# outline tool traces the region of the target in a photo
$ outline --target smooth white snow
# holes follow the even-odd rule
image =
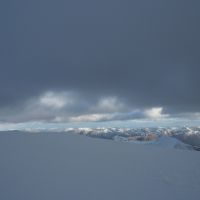
[[[151,200],[170,200],[168,199],[177,200],[200,199],[200,153],[196,151],[191,151],[179,150],[171,148],[163,148],[156,146],[140,145],[132,143],[121,143],[108,140],[96,139],[78,135],[58,133],[31,133],[9,132],[0,132],[0,199],[3,200],[134,200],[142,200],[146,199]]]

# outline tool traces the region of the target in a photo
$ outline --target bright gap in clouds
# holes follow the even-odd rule
[[[41,105],[49,107],[58,108],[62,108],[67,105],[72,103],[73,101],[69,96],[67,93],[61,93],[57,94],[53,92],[46,92],[45,94],[41,95],[40,99],[39,97],[39,103],[40,101]]]
[[[153,107],[155,108],[148,109],[144,111],[145,114],[147,118],[158,119],[170,116],[166,114],[163,114],[163,107]]]

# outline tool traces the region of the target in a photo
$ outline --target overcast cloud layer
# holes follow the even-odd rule
[[[50,121],[57,122],[104,121],[153,118],[153,119],[174,117],[195,119],[200,117],[200,94],[199,90],[200,82],[200,25],[200,2],[196,0],[139,0],[133,1],[123,0],[103,0],[99,1],[85,0],[63,1],[41,0],[29,1],[25,0],[13,1],[1,1],[0,12],[0,21],[1,27],[0,42],[0,122]]]

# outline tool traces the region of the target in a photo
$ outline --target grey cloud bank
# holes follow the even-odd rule
[[[56,122],[87,122],[110,121],[119,120],[142,119],[146,118],[155,119],[159,119],[164,118],[169,116],[162,113],[164,108],[160,107],[155,107],[155,108],[139,110],[140,109],[133,110],[130,105],[126,104],[122,101],[116,97],[106,97],[91,101],[91,99],[85,98],[79,94],[75,93],[65,92],[54,92],[50,91],[31,99],[30,99],[24,103],[22,107],[18,108],[18,110],[13,111],[9,108],[4,108],[1,113],[0,117],[3,122],[27,122],[31,121]]]
[[[136,119],[145,118],[173,117],[194,119],[199,118],[200,106],[199,80],[200,67],[200,57],[199,53],[200,39],[200,25],[199,1],[161,0],[126,1],[112,0],[95,2],[87,0],[65,1],[59,0],[55,2],[45,0],[27,1],[21,0],[17,2],[2,2],[1,10],[0,59],[0,122],[47,121],[96,121]]]
[[[58,127],[63,125],[63,123],[68,123],[69,126],[75,127],[79,127],[88,125],[97,127],[100,126],[129,126],[133,128],[134,124],[142,126],[146,124],[146,126],[159,125],[187,125],[189,123],[194,125],[200,121],[200,112],[176,113],[170,112],[172,113],[167,112],[168,110],[162,107],[153,107],[136,109],[130,104],[115,96],[107,96],[95,99],[87,98],[79,93],[71,92],[57,92],[49,91],[29,99],[17,107],[15,106],[2,108],[0,114],[1,125],[5,123],[2,127],[21,127],[21,125],[17,126],[13,125],[13,123],[22,123],[22,127],[28,128],[32,127],[31,123],[40,127],[42,126],[39,122],[46,124],[47,129],[51,123],[56,123]],[[107,124],[105,122],[113,122]],[[101,124],[96,123],[101,121]]]

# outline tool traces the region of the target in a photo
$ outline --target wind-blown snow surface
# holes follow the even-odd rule
[[[200,154],[196,151],[184,151],[171,148],[162,148],[155,146],[140,145],[136,144],[115,142],[111,140],[104,140],[94,139],[87,137],[65,133],[32,133],[10,132],[0,132],[0,199],[5,200],[56,200],[54,199],[63,200],[123,200],[121,199],[129,200],[160,199],[165,200],[174,199],[178,200],[199,199],[200,195]]]

